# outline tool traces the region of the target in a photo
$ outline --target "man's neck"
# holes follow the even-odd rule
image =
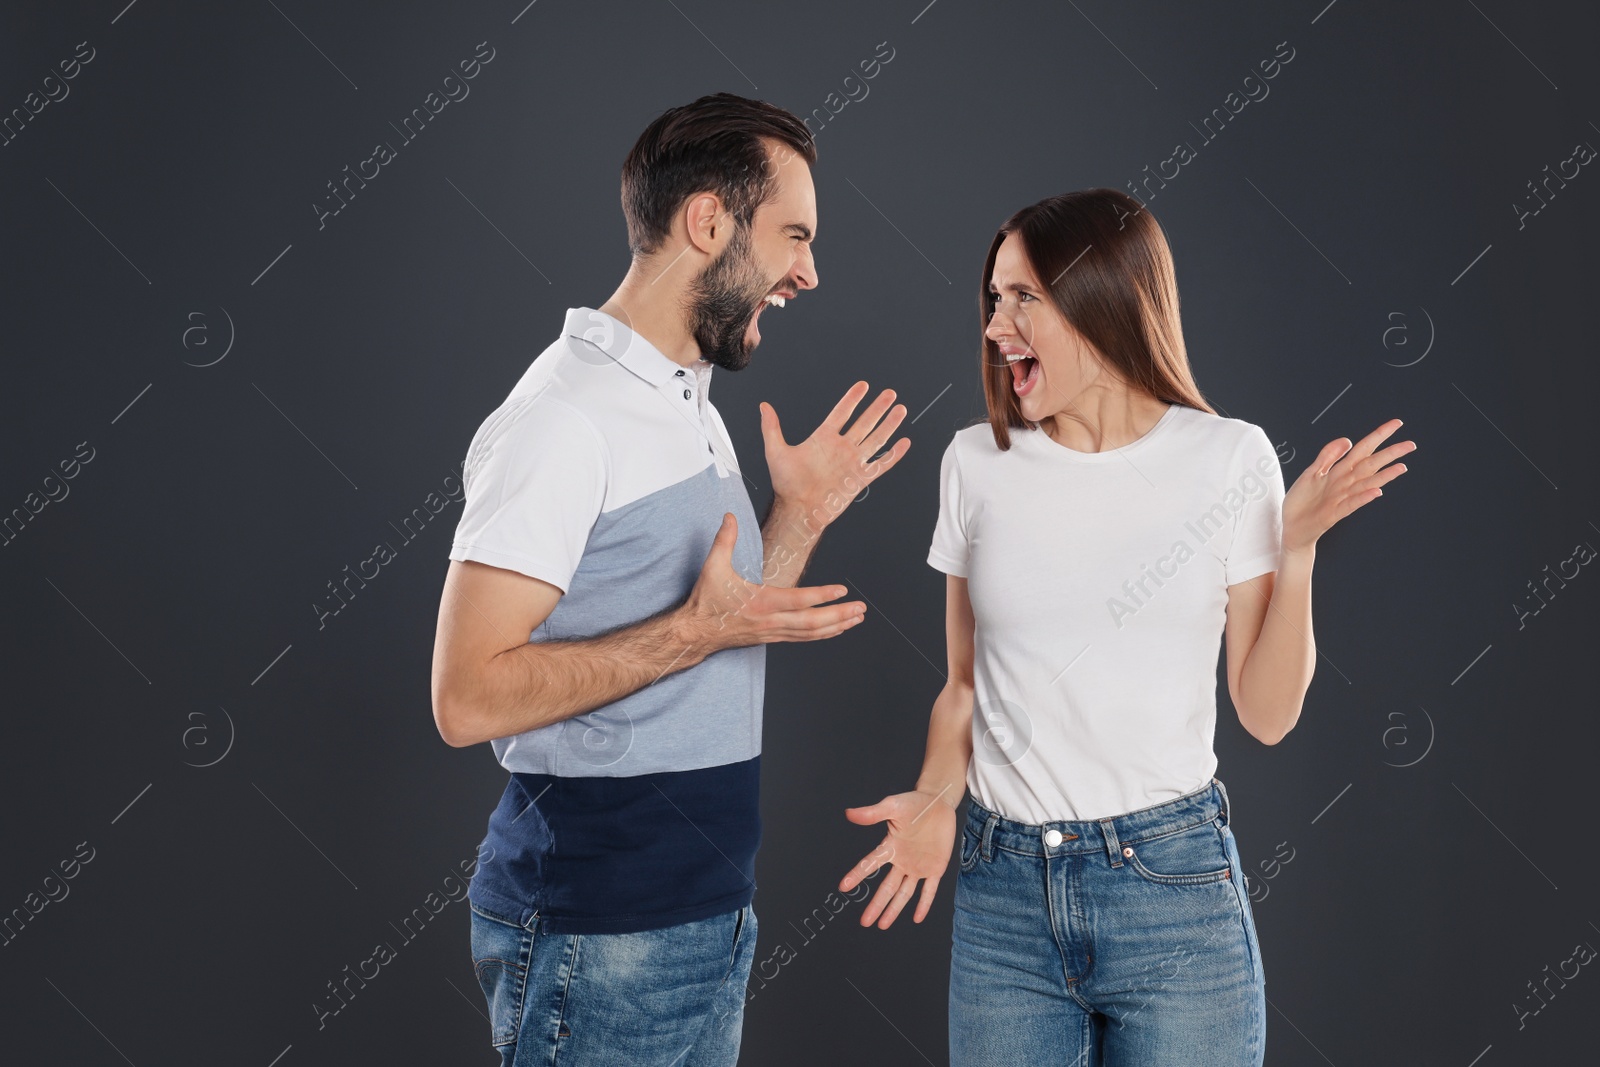
[[[682,366],[691,368],[700,361],[701,353],[686,320],[683,284],[677,283],[673,275],[681,273],[686,279],[689,275],[688,265],[680,261],[664,270],[650,262],[635,261],[616,291],[598,310],[615,318],[656,347],[663,355]]]

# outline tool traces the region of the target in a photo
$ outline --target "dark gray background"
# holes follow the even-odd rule
[[[1247,737],[1219,685],[1218,754],[1254,890],[1268,983],[1268,1064],[1522,1064],[1592,1056],[1600,981],[1587,967],[1519,1027],[1516,1005],[1582,943],[1600,945],[1593,828],[1595,579],[1580,570],[1540,611],[1528,587],[1600,537],[1592,441],[1595,182],[1583,172],[1519,229],[1515,205],[1580,142],[1599,143],[1593,9],[1489,0],[1420,4],[811,3],[757,6],[717,0],[427,4],[9,4],[0,15],[0,113],[10,113],[85,39],[97,55],[0,153],[5,290],[1,514],[12,514],[86,440],[95,456],[0,552],[7,741],[0,776],[0,916],[20,906],[83,841],[95,858],[0,950],[0,1057],[12,1063],[494,1063],[468,954],[466,904],[453,902],[408,944],[393,927],[473,851],[505,779],[487,747],[448,749],[431,723],[428,670],[455,503],[407,544],[392,528],[458,470],[473,431],[558,329],[565,308],[604,301],[628,265],[616,180],[622,156],[651,117],[707,91],[740,91],[809,114],[886,40],[895,58],[818,133],[819,289],[763,321],[766,338],[746,372],[717,374],[714,395],[754,485],[766,489],[756,402],[772,399],[795,441],[858,379],[896,388],[915,416],[912,451],[824,537],[806,580],[844,582],[874,605],[864,626],[826,644],[772,647],[767,688],[758,968],[787,944],[793,956],[748,1005],[745,1063],[943,1063],[951,884],[924,925],[860,930],[856,904],[808,940],[796,928],[880,833],[846,824],[841,810],[912,786],[943,665],[942,577],[923,562],[937,507],[937,461],[953,430],[981,412],[975,298],[986,244],[1005,215],[1048,194],[1134,180],[1187,139],[1199,155],[1149,203],[1173,244],[1192,367],[1219,409],[1267,429],[1291,482],[1324,443],[1403,417],[1410,474],[1323,538],[1314,585],[1318,670],[1297,729],[1272,749]],[[321,231],[312,204],[483,40],[496,58]],[[1286,40],[1296,58],[1208,145],[1196,125]],[[385,939],[399,955],[320,1031],[311,1004]],[[400,554],[321,630],[312,604],[386,538]]]

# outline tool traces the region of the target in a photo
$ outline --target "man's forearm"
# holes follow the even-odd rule
[[[824,505],[807,510],[805,506],[775,497],[762,528],[764,555],[762,584],[792,588],[798,585],[822,532],[838,513],[829,513]]]
[[[473,691],[461,700],[451,743],[459,747],[525,732],[578,715],[646,687],[667,673],[693,666],[715,650],[712,640],[689,626],[678,607],[621,629],[594,638],[524,643],[500,653],[472,674]]]

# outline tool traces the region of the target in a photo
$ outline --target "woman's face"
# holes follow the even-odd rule
[[[998,249],[989,287],[995,307],[984,334],[999,347],[1001,358],[1007,360],[1023,417],[1031,422],[1041,422],[1069,408],[1083,391],[1100,377],[1103,365],[1098,352],[1063,318],[1049,298],[1045,285],[1035,276],[1016,232],[1007,235]]]

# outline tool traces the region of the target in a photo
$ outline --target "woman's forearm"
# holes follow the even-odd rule
[[[972,752],[971,736],[974,695],[973,688],[951,680],[940,692],[934,703],[930,719],[924,763],[916,785],[917,790],[937,797],[954,809],[959,808],[965,796],[967,772]]]
[[[1316,653],[1312,624],[1311,585],[1315,546],[1301,550],[1285,550],[1275,578],[1273,592],[1260,633],[1242,669],[1238,695],[1241,722],[1251,734],[1269,745],[1278,743],[1296,724],[1315,669]]]

